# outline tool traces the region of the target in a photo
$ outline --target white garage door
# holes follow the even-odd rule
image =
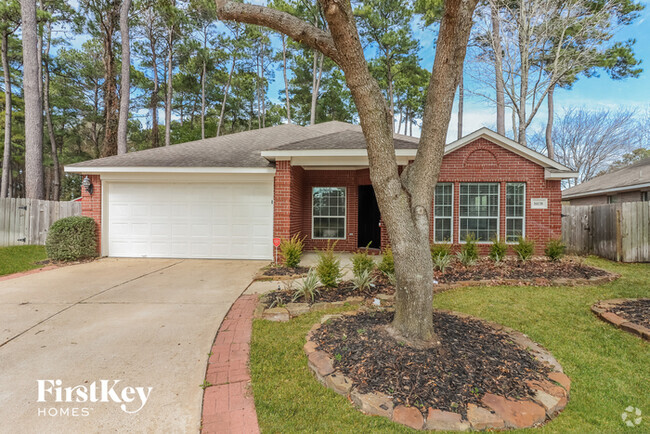
[[[273,195],[272,182],[238,183],[115,183],[108,184],[107,192],[108,210],[107,240],[109,256],[124,257],[200,258],[272,259]]]

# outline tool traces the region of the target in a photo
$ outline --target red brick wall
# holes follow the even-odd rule
[[[458,243],[459,213],[459,186],[461,182],[500,182],[500,237],[505,238],[505,190],[507,182],[526,182],[525,236],[535,241],[537,254],[543,253],[544,246],[548,239],[561,236],[561,182],[557,180],[544,180],[544,168],[485,139],[479,139],[444,157],[439,182],[454,182],[454,243]],[[548,198],[548,209],[530,209],[531,198]],[[487,252],[489,247],[482,247],[483,252]]]
[[[454,182],[454,243],[458,245],[459,211],[459,185],[463,182],[500,182],[500,236],[505,238],[505,190],[507,182],[526,182],[526,237],[536,241],[537,253],[542,253],[545,243],[551,238],[561,236],[561,201],[560,180],[544,180],[544,168],[528,160],[484,139],[479,139],[444,157],[439,182]],[[346,239],[337,241],[337,249],[350,251],[357,250],[357,227],[358,185],[370,185],[369,170],[300,170],[283,161],[277,163],[275,202],[276,206],[275,235],[284,238],[301,231],[306,236],[305,246],[308,250],[323,248],[328,241],[311,239],[311,200],[312,188],[330,186],[347,187],[347,210]],[[530,210],[530,198],[548,198],[548,210]],[[382,228],[382,248],[388,240],[385,228]],[[485,255],[490,246],[482,246],[481,250]],[[301,204],[295,201],[299,196]]]
[[[102,195],[102,189],[101,180],[99,175],[88,175],[89,178],[93,186],[93,192],[92,196],[88,193],[84,187],[82,187],[82,198],[81,202],[82,210],[82,215],[93,218],[96,222],[97,240],[97,246],[98,252],[101,256],[101,227],[102,205],[101,201]],[[82,174],[82,178],[86,176]]]
[[[302,218],[301,218],[303,211],[303,192],[304,168],[297,166],[292,166],[291,169],[290,196],[290,237],[302,233]]]
[[[276,172],[274,178],[274,238],[280,238],[284,240],[290,238],[291,229],[290,216],[291,182],[291,166],[289,161],[278,161],[276,164]]]

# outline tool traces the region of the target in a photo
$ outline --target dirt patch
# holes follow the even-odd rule
[[[304,267],[300,266],[293,268],[286,267],[282,266],[271,266],[263,270],[262,276],[267,276],[271,277],[278,276],[298,276],[307,274],[309,271],[309,267]]]
[[[535,359],[530,353],[514,343],[508,335],[497,331],[480,321],[437,311],[434,317],[434,327],[442,344],[434,348],[424,349],[412,348],[390,337],[383,327],[392,321],[393,312],[366,312],[329,320],[314,332],[313,341],[334,360],[334,369],[338,370],[353,381],[354,385],[361,393],[380,392],[392,397],[394,404],[417,407],[424,415],[429,407],[462,414],[466,418],[468,404],[480,404],[483,396],[487,393],[518,399],[532,397],[533,392],[526,383],[532,381],[543,381],[550,369]]]
[[[650,329],[650,299],[639,299],[635,300],[629,300],[621,303],[611,310],[614,313],[630,322],[638,324],[646,328]]]
[[[524,262],[508,258],[502,262],[496,263],[489,259],[485,258],[480,260],[474,265],[466,267],[458,262],[454,262],[442,273],[436,270],[435,274],[438,281],[444,284],[466,281],[491,280],[518,280],[534,282],[534,279],[545,279],[549,280],[560,279],[588,279],[594,277],[607,276],[611,274],[604,270],[588,266],[579,262],[569,261],[551,261],[540,259],[531,260]]]

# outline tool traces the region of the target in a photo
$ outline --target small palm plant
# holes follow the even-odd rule
[[[354,289],[362,292],[369,290],[373,285],[374,287],[375,277],[372,272],[372,269],[363,269],[355,273],[351,281],[353,283]]]
[[[316,294],[320,294],[320,291],[317,289],[319,284],[319,280],[316,272],[312,269],[305,277],[298,282],[296,287],[292,301],[293,302],[301,298],[308,302],[310,299],[313,304]]]
[[[437,269],[436,268],[441,271],[440,272],[444,273],[445,269],[450,265],[453,259],[452,255],[448,254],[439,254],[433,258],[434,269]]]

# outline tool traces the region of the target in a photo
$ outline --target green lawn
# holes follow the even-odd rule
[[[437,295],[434,299],[436,307],[461,311],[520,330],[549,349],[562,365],[566,374],[572,379],[571,399],[564,412],[536,432],[616,432],[628,430],[621,422],[621,413],[630,405],[640,408],[645,417],[637,432],[650,432],[650,345],[641,339],[601,321],[588,309],[597,300],[624,297],[650,297],[650,264],[622,265],[591,257],[587,263],[622,274],[622,279],[601,286],[575,287],[486,287],[462,288]],[[336,312],[332,310],[307,315],[283,324],[259,320],[254,321],[251,355],[251,369],[255,401],[261,432],[406,432],[411,430],[382,418],[362,415],[344,398],[320,385],[310,373],[302,348],[307,331],[325,313]]]
[[[0,276],[30,270],[41,266],[34,263],[43,260],[47,259],[47,255],[44,246],[29,245],[25,246],[20,246],[0,247]]]

